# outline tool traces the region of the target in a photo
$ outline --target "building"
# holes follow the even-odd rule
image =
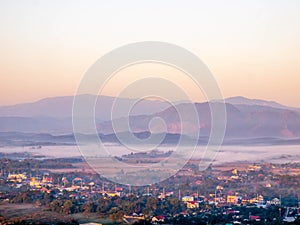
[[[194,201],[194,197],[192,196],[184,196],[183,198],[182,196],[182,201],[185,202],[193,202]]]
[[[238,197],[237,196],[229,195],[227,197],[227,203],[230,204],[237,204],[238,202]]]
[[[27,177],[25,173],[14,174],[10,174],[9,172],[7,179],[8,181],[12,182],[16,182],[21,183],[22,181],[27,179]]]
[[[190,201],[186,202],[187,204],[187,208],[192,209],[198,208],[199,207],[199,203],[195,201]]]

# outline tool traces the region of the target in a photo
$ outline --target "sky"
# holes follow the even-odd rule
[[[99,58],[117,47],[140,41],[161,41],[178,45],[194,53],[205,63],[214,76],[224,97],[241,96],[276,101],[286,105],[300,107],[299,95],[300,79],[300,1],[296,0],[231,0],[193,1],[160,0],[143,1],[137,0],[119,1],[115,0],[105,1],[48,0],[42,1],[0,0],[0,106],[35,101],[42,98],[56,96],[74,95],[83,76],[90,66]],[[201,101],[206,98],[183,76],[169,68],[162,69],[154,66],[152,72],[164,76],[171,81],[183,84],[195,101]],[[113,79],[102,94],[115,95],[122,85],[128,85],[121,80],[128,80],[131,75],[138,77],[139,73],[148,71],[149,66],[130,68],[118,79]]]

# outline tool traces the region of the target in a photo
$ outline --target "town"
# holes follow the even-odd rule
[[[41,159],[30,158],[16,159],[7,158],[2,155],[0,180],[0,224],[18,223],[23,224],[81,224],[94,222],[100,224],[239,224],[300,224],[299,200],[298,196],[300,192],[300,164],[296,163],[280,164],[244,162],[225,164],[212,164],[206,171],[199,171],[195,161],[191,161],[174,176],[162,182],[144,187],[134,187],[116,184],[93,172],[82,158]]]

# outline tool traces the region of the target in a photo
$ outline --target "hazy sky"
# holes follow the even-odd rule
[[[172,0],[130,1],[113,0],[107,1],[28,1],[0,0],[0,77],[0,105],[12,104],[37,100],[45,97],[65,95],[73,95],[85,71],[102,55],[117,47],[134,42],[151,40],[169,42],[183,47],[194,53],[201,58],[213,73],[225,97],[240,95],[252,98],[259,98],[277,101],[284,104],[300,107],[300,4],[300,0],[264,1],[260,0],[212,1],[176,1]],[[204,97],[195,93],[194,99],[201,101]],[[111,84],[111,89],[107,88],[107,94],[112,94],[115,87]]]

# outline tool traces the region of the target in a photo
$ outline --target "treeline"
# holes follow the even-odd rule
[[[38,160],[34,159],[14,160],[5,158],[1,158],[0,161],[0,168],[2,172],[7,173],[14,173],[25,172],[29,174],[33,171],[36,171],[42,169],[54,169],[52,168],[59,169],[70,168],[74,168],[73,163],[82,161],[82,159],[52,159]]]
[[[85,198],[72,195],[72,192],[63,191],[60,195],[58,191],[52,191],[49,193],[43,193],[39,191],[23,191],[10,200],[11,203],[34,203],[38,206],[46,206],[50,211],[60,213],[66,214],[83,213],[88,216],[91,213],[97,213],[101,217],[108,217],[113,221],[121,221],[124,215],[143,214],[146,218],[152,215],[174,215],[184,211],[186,211],[186,205],[177,198],[173,197],[168,197],[162,200],[152,196],[144,196],[138,197],[133,195],[120,197],[119,196],[111,197],[104,196],[101,194],[97,194],[89,198]]]

